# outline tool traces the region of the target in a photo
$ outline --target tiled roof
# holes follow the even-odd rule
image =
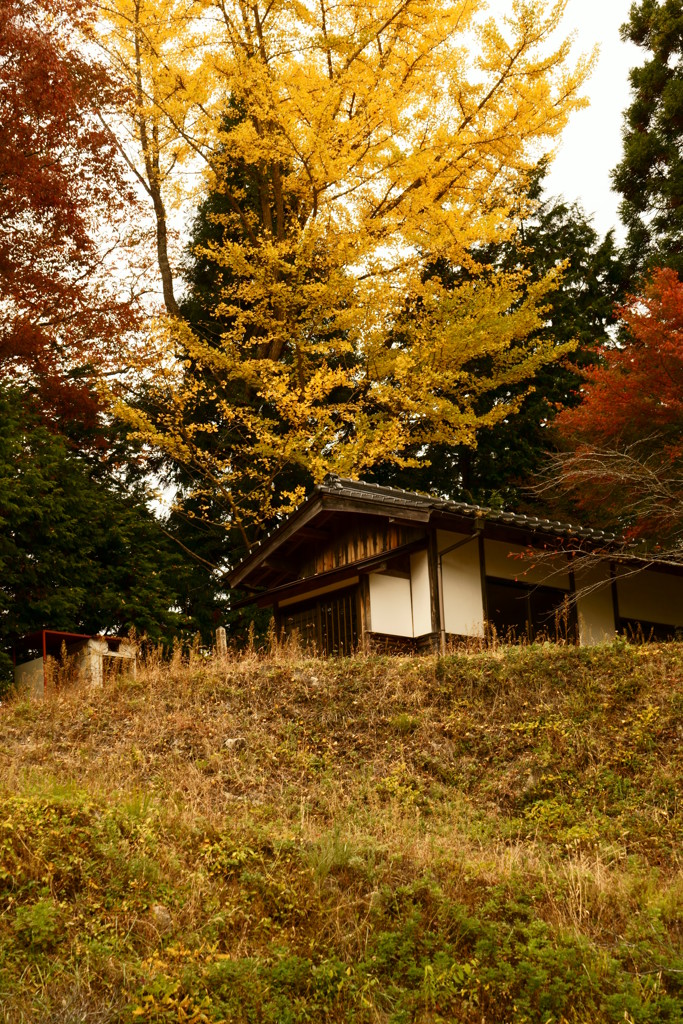
[[[559,535],[566,535],[589,540],[607,542],[617,540],[616,535],[602,531],[579,527],[573,524],[498,510],[439,497],[421,494],[365,482],[346,479],[330,474],[316,489],[316,493],[325,493],[374,502],[385,505],[412,508],[429,508],[451,512],[477,519],[482,518],[486,520]]]
[[[475,519],[479,519],[543,533],[602,543],[609,543],[617,540],[616,535],[602,531],[579,527],[568,523],[503,511],[456,501],[433,495],[427,495],[352,479],[342,478],[334,474],[328,474],[321,483],[315,487],[313,493],[292,515],[296,515],[312,500],[322,495],[343,497],[358,501],[375,503],[389,508],[398,507],[409,509],[442,511]],[[233,576],[247,563],[258,557],[259,552],[288,524],[286,520],[271,531],[230,573],[229,577]]]

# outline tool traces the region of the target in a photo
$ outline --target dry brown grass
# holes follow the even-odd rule
[[[364,960],[372,943],[377,904],[387,893],[431,882],[472,916],[493,905],[533,891],[534,915],[549,927],[608,950],[630,934],[636,916],[653,913],[659,924],[658,952],[680,943],[681,869],[681,709],[683,705],[683,646],[647,648],[619,646],[593,651],[546,647],[419,658],[359,657],[343,661],[304,659],[296,648],[276,645],[267,658],[255,652],[220,659],[195,652],[166,661],[152,651],[134,679],[121,677],[100,691],[70,687],[42,705],[19,698],[0,708],[1,796],[53,800],[55,793],[78,792],[98,806],[120,808],[137,821],[153,822],[155,878],[145,882],[150,901],[162,882],[179,897],[172,926],[191,960],[192,942],[210,933],[224,954],[237,958],[271,955],[273,935],[256,920],[276,914],[264,894],[254,896],[256,917],[248,917],[232,881],[208,868],[206,849],[249,851],[283,905],[281,926],[297,948],[332,949],[348,963]],[[50,1011],[49,1020],[124,1020],[98,1001],[122,966],[98,967],[107,978],[98,982],[76,956],[81,971],[72,991],[90,1010]],[[143,901],[117,916],[117,926],[143,958],[166,944]],[[11,1021],[33,1020],[13,988]],[[30,868],[38,878],[44,869],[38,862]]]

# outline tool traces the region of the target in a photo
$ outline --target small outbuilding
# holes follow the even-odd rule
[[[14,669],[14,681],[17,688],[42,698],[55,686],[60,673],[67,671],[70,677],[100,687],[107,677],[124,669],[135,675],[136,661],[136,647],[126,639],[112,636],[89,635],[49,630],[42,630],[27,635],[15,644],[13,651]]]
[[[624,556],[615,538],[603,532],[328,475],[303,504],[230,573],[230,586],[251,593],[254,604],[272,608],[278,629],[291,636],[294,632],[324,654],[346,654],[373,643],[398,650],[444,649],[446,642],[485,638],[493,633],[504,639],[562,638],[589,646],[625,633],[666,640],[683,630],[683,566]]]

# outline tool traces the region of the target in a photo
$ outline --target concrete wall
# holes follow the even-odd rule
[[[93,641],[89,641],[81,652],[75,656],[76,669],[79,677],[90,685],[103,686],[103,657],[108,648],[106,644],[96,646]]]
[[[585,646],[589,646],[612,640],[616,632],[613,605],[610,570],[609,563],[604,563],[577,574],[576,579],[577,603],[580,643]]]
[[[481,580],[478,536],[470,537],[438,530],[437,537],[438,549],[440,553],[458,543],[463,545],[442,556],[442,577],[445,629],[447,633],[465,636],[480,637],[484,635],[484,610]]]
[[[666,625],[683,627],[683,576],[646,570],[635,572],[622,566],[617,568],[617,586],[619,613],[621,617],[642,620]]]
[[[14,681],[17,687],[22,691],[30,693],[34,696],[44,697],[44,662],[42,656],[23,664],[15,666],[14,671]]]
[[[106,638],[93,638],[83,643],[78,650],[73,651],[69,658],[69,662],[73,667],[73,674],[67,679],[61,678],[62,684],[75,678],[94,686],[102,686],[109,667],[115,662],[125,665],[125,670],[135,676],[136,672],[136,649],[126,641],[111,647]],[[45,663],[42,657],[14,667],[14,681],[19,688],[41,698],[45,696]],[[48,671],[59,671],[60,662],[47,658]]]

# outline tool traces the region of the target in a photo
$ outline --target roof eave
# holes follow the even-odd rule
[[[569,540],[588,546],[613,546],[617,540],[613,535],[536,517],[497,511],[492,509],[425,495],[411,495],[417,500],[410,502],[411,493],[385,488],[368,489],[373,486],[337,478],[335,482],[318,484],[310,497],[281,524],[272,531],[227,577],[230,587],[257,590],[245,581],[283,544],[323,510],[363,513],[428,525],[434,516],[442,520],[458,520],[473,523],[479,521],[491,526],[505,526],[519,533],[533,533],[560,541]],[[391,500],[381,497],[388,493]]]
[[[346,510],[425,524],[429,523],[432,507],[424,505],[417,507],[380,504],[370,496],[349,496],[323,485],[317,485],[312,495],[262,542],[254,551],[227,576],[229,586],[234,589],[244,584],[246,579],[282,544],[322,510],[339,511]]]
[[[239,587],[249,575],[253,571],[260,566],[277,547],[300,528],[322,508],[323,489],[318,484],[310,496],[281,524],[268,534],[260,544],[227,575],[227,582],[232,589]]]

